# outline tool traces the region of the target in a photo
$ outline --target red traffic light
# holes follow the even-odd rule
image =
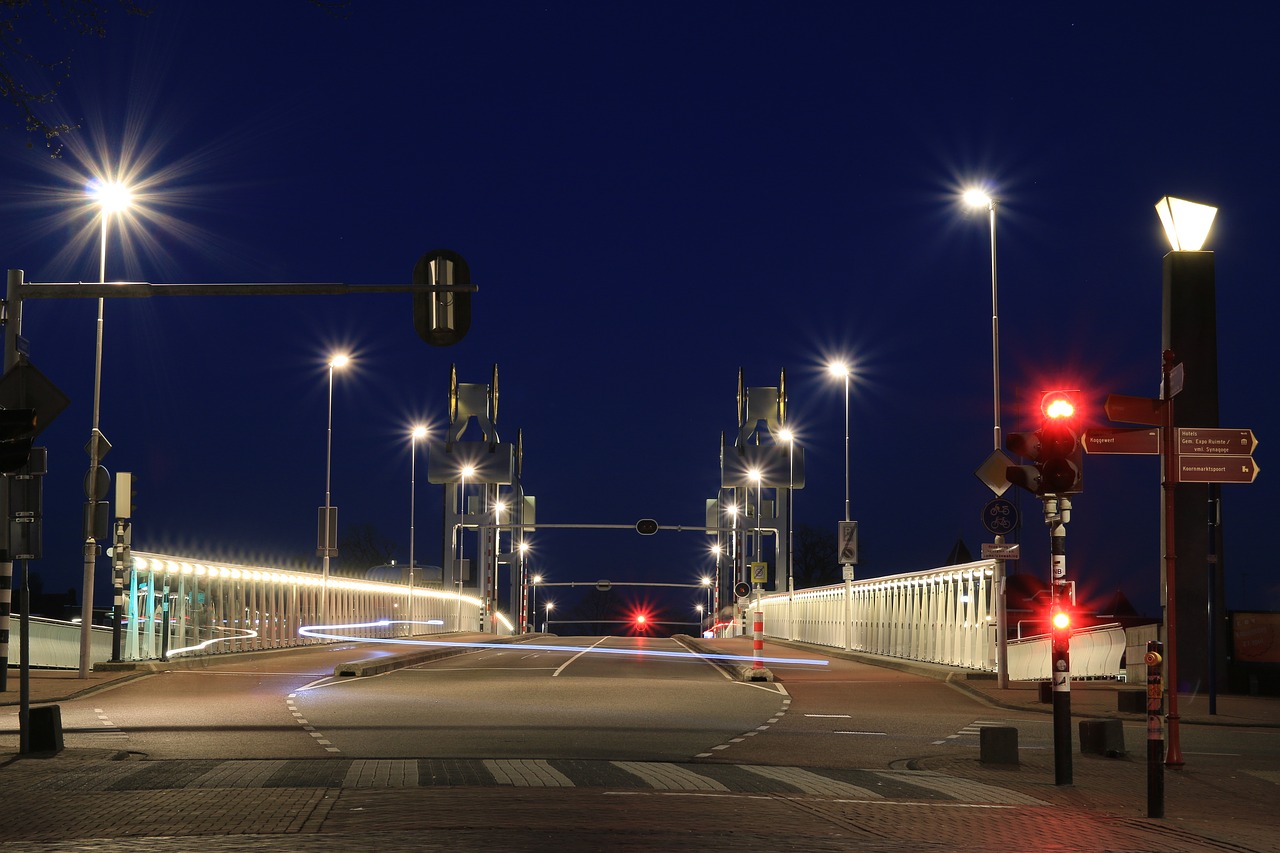
[[[1071,627],[1071,618],[1069,613],[1064,610],[1059,610],[1054,612],[1051,618],[1051,623],[1054,630],[1058,632],[1065,631],[1069,631]]]
[[[647,618],[645,614],[641,613],[635,616],[635,620],[637,625],[642,626],[646,624]]]
[[[1075,417],[1077,412],[1077,406],[1071,393],[1066,391],[1052,391],[1047,393],[1042,397],[1041,408],[1043,416],[1052,421],[1068,420]]]

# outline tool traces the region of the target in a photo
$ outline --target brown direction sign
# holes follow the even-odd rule
[[[1104,404],[1104,410],[1109,420],[1122,423],[1132,423],[1159,426],[1163,423],[1164,413],[1164,401],[1158,399],[1110,394]]]
[[[1177,428],[1177,452],[1181,455],[1251,455],[1258,443],[1251,429],[1201,428]]]
[[[1155,428],[1094,428],[1085,431],[1082,437],[1082,444],[1086,452],[1092,454],[1117,454],[1158,455],[1160,451],[1160,430]]]
[[[1258,474],[1259,468],[1252,456],[1186,455],[1179,454],[1177,458],[1177,477],[1179,483],[1252,483]]]

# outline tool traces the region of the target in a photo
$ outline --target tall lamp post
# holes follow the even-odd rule
[[[844,520],[850,522],[850,416],[849,395],[851,372],[849,366],[842,362],[833,362],[827,365],[829,373],[833,376],[842,378],[844,386],[845,425],[844,431],[845,471],[844,512]]]
[[[409,592],[409,632],[412,636],[415,615],[414,582],[415,563],[414,558],[415,508],[416,490],[415,482],[416,470],[416,445],[419,439],[425,438],[427,434],[426,427],[417,424],[411,431],[411,476],[409,526],[409,578],[408,582]]]
[[[465,543],[465,528],[467,512],[467,477],[474,475],[475,469],[471,466],[464,466],[461,470],[460,484],[461,488],[461,506],[459,512],[457,564],[454,568],[458,593],[457,598],[458,602],[457,609],[456,630],[462,631],[462,602],[464,553]]]
[[[963,194],[964,203],[975,208],[987,207],[988,213],[990,248],[990,266],[992,317],[991,324],[992,348],[993,434],[993,450],[999,452],[1002,448],[1000,412],[999,331],[998,322],[998,289],[996,239],[996,220],[998,200],[977,189],[970,189]],[[1009,685],[1007,655],[1007,606],[1005,594],[1005,560],[996,560],[996,583],[997,676],[998,689],[1007,689]],[[995,544],[1004,545],[1004,534],[995,534]]]
[[[533,616],[533,628],[535,632],[537,627],[536,622],[536,593],[537,587],[541,584],[543,579],[540,574],[534,574],[531,579],[531,609]]]
[[[544,604],[544,611],[545,615],[543,629],[543,634],[548,632],[551,611],[554,609],[554,602],[549,601]]]
[[[850,507],[850,412],[849,395],[851,372],[850,367],[842,362],[833,362],[828,364],[828,370],[831,375],[842,378],[844,387],[845,419],[844,444],[845,454],[845,476],[844,521],[847,523],[851,521]],[[845,650],[853,650],[853,612],[852,597],[853,563],[844,561],[843,568],[845,587]]]
[[[350,358],[345,354],[334,354],[328,362],[328,420],[326,450],[325,503],[322,513],[321,526],[322,542],[321,546],[322,558],[321,622],[328,625],[328,592],[331,554],[335,551],[334,542],[336,522],[336,514],[331,502],[331,473],[334,372],[345,367],[350,363]]]
[[[104,298],[99,297],[97,307],[96,336],[91,434],[89,444],[90,463],[86,484],[88,512],[85,522],[84,570],[81,615],[79,677],[85,678],[89,676],[94,577],[96,558],[100,551],[96,538],[100,462],[105,450],[99,430],[104,321]],[[119,182],[98,182],[91,187],[89,193],[99,207],[101,228],[100,245],[100,270],[99,283],[104,284],[108,227],[111,214],[126,211],[132,202],[132,192]],[[120,622],[123,616],[123,579],[117,579],[113,604],[113,660],[119,660]]]

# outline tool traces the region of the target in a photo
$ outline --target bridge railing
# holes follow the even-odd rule
[[[980,561],[916,572],[850,582],[848,595],[845,583],[761,596],[765,636],[867,653],[982,671],[997,671],[997,606],[994,561]],[[1071,659],[1073,677],[1119,678],[1125,635],[1118,625],[1079,631],[1073,636]],[[1049,638],[1045,636],[1009,643],[1009,678],[1027,680],[1048,679]],[[728,635],[746,632],[746,624],[740,619],[721,632]],[[756,608],[753,600],[747,610]]]
[[[134,551],[132,565],[125,582],[125,615],[121,631],[121,659],[134,661],[246,651],[332,642],[328,638],[304,636],[301,627],[336,626],[330,632],[356,637],[387,638],[478,629],[482,602],[474,597],[436,588],[331,577],[326,585],[319,574]],[[31,664],[38,667],[75,668],[79,665],[79,624],[42,619],[38,632],[32,620]],[[93,626],[90,663],[110,660],[112,639],[110,627]],[[510,620],[497,619],[496,633],[511,633]],[[20,646],[10,651],[10,660],[17,660]]]

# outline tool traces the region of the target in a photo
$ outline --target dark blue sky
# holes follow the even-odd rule
[[[1040,390],[1081,387],[1097,422],[1107,392],[1154,396],[1160,375],[1160,259],[1167,247],[1152,205],[1167,193],[1222,207],[1207,247],[1217,253],[1222,426],[1254,428],[1264,470],[1276,419],[1272,240],[1277,69],[1270,44],[1280,13],[1265,5],[908,3],[889,9],[849,3],[354,3],[344,19],[299,2],[159,3],[147,20],[114,19],[107,40],[81,43],[57,107],[84,126],[53,162],[15,129],[0,136],[0,254],[33,281],[97,280],[98,227],[79,190],[96,164],[126,157],[152,183],[148,207],[109,242],[107,278],[175,282],[406,282],[419,254],[445,246],[465,255],[477,285],[471,334],[453,349],[429,348],[414,335],[407,296],[114,300],[106,308],[102,430],[115,446],[105,466],[139,474],[137,547],[269,562],[312,554],[324,476],[327,352],[350,346],[358,367],[336,380],[332,494],[343,524],[372,523],[407,556],[409,422],[444,427],[450,363],[464,382],[484,382],[499,364],[501,438],[524,432],[525,482],[543,522],[699,524],[717,486],[720,433],[736,430],[735,381],[772,386],[785,368],[794,426],[808,452],[808,487],[797,496],[796,521],[832,529],[843,511],[843,394],[821,367],[830,355],[853,360],[852,497],[869,577],[938,566],[960,536],[975,553],[987,537],[978,515],[991,495],[972,473],[991,451],[990,277],[987,221],[956,203],[960,187],[978,181],[1002,198],[998,232],[1004,428],[1028,427]],[[74,400],[42,439],[50,447],[43,573],[50,588],[79,585],[81,486],[90,421],[95,302],[30,302],[24,323],[34,363]],[[1120,588],[1149,613],[1157,604],[1159,473],[1152,458],[1092,457],[1068,532],[1069,573],[1101,598]],[[536,565],[554,579],[691,580],[708,566],[703,536],[539,532]],[[1253,485],[1224,487],[1228,597],[1232,607],[1280,607],[1265,511],[1280,498],[1267,469]],[[441,487],[428,487],[420,459],[416,558],[439,561]],[[1047,534],[1035,503],[1024,498],[1023,571],[1047,575]]]

